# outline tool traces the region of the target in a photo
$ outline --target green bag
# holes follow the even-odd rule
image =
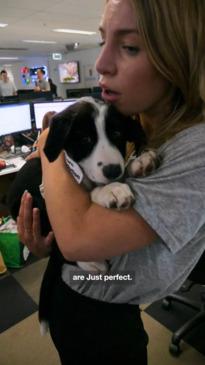
[[[17,232],[16,226],[16,222],[9,216],[8,217],[2,218],[1,217],[0,234],[0,251],[3,257],[3,259],[7,268],[18,268],[22,267],[25,261],[23,257],[23,251],[24,247],[20,241]]]
[[[22,267],[24,263],[23,254],[23,247],[24,247],[19,240],[19,236],[15,233],[5,232],[0,232],[0,250],[2,254],[5,264],[8,268],[18,268]]]

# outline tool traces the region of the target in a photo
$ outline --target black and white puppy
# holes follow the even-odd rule
[[[122,209],[128,208],[132,202],[134,197],[128,185],[120,183],[125,173],[125,168],[129,175],[134,176],[141,176],[145,175],[156,166],[156,156],[155,152],[149,150],[139,155],[145,143],[145,135],[140,123],[130,117],[126,117],[120,113],[112,106],[90,97],[85,97],[54,117],[46,143],[44,151],[50,161],[54,161],[62,150],[64,150],[66,161],[73,175],[79,183],[83,183],[86,188],[91,191],[91,197],[93,201],[108,208],[112,207]],[[130,159],[130,163],[126,165],[126,146],[127,142],[134,142],[135,146],[135,156]],[[116,190],[116,196],[107,192],[113,189]],[[110,184],[107,190],[101,187]],[[95,189],[94,186],[101,186]]]
[[[127,142],[135,142],[135,152],[138,154],[140,149],[145,142],[145,135],[140,123],[130,117],[126,117],[120,113],[112,106],[90,97],[83,97],[75,104],[53,118],[53,119],[44,150],[46,155],[50,161],[54,161],[63,149],[65,154],[65,159],[73,175],[78,182],[83,184],[87,189],[91,191],[91,200],[107,208],[125,209],[129,208],[134,200],[134,196],[129,186],[121,181],[125,173],[126,161],[126,148]],[[132,176],[146,173],[155,161],[155,154],[152,152],[142,154],[140,158],[131,160],[127,170]],[[82,269],[95,271],[106,272],[108,268],[105,262],[77,262]]]
[[[134,196],[128,185],[120,182],[125,174],[126,162],[125,162],[127,142],[134,142],[136,155],[138,155],[145,144],[145,135],[139,122],[121,114],[112,106],[89,97],[80,99],[74,104],[53,117],[44,151],[49,161],[54,161],[63,149],[65,153],[65,158],[73,175],[79,183],[83,184],[91,193],[91,199],[95,202],[109,208],[126,209],[133,203]],[[33,206],[40,208],[42,232],[45,236],[51,229],[46,210],[44,200],[41,195],[39,188],[41,184],[42,176],[40,159],[31,159],[25,164],[18,174],[12,185],[8,195],[8,203],[12,217],[16,219],[19,209],[22,194],[27,189],[33,197]],[[44,319],[49,317],[49,293],[52,286],[52,282],[60,271],[64,259],[55,244],[45,273],[41,288],[39,311],[40,320]],[[149,170],[155,167],[156,155],[151,151],[132,159],[128,167],[129,172],[133,175],[145,174]],[[77,263],[85,270],[106,272],[107,268],[107,262],[87,263]]]

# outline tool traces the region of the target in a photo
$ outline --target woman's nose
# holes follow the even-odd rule
[[[106,74],[110,74],[112,75],[116,73],[116,65],[114,53],[111,46],[107,46],[105,44],[102,48],[100,53],[96,61],[96,69],[98,73],[102,75]]]

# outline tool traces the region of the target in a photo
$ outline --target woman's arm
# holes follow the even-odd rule
[[[89,194],[80,186],[76,182],[65,166],[63,154],[60,155],[56,161],[49,163],[43,151],[43,147],[47,133],[43,132],[43,137],[40,137],[39,146],[42,164],[44,188],[45,188],[45,197],[48,214],[55,237],[61,251],[65,258],[69,260],[77,260],[86,261],[101,260],[135,250],[151,243],[158,236],[144,220],[133,208],[126,211],[118,211],[111,209],[104,208],[96,204],[91,202]],[[28,195],[24,197],[24,217],[21,217],[21,221],[25,220],[25,225],[28,231],[33,229],[31,213],[29,213],[31,197]]]

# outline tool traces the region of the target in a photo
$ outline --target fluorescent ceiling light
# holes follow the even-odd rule
[[[9,25],[5,23],[0,23],[0,27],[3,28]]]
[[[92,35],[96,34],[96,32],[88,31],[77,30],[71,29],[53,29],[54,32],[66,33],[77,34],[88,35]]]
[[[17,60],[20,58],[16,57],[11,57],[7,56],[9,57],[0,57],[0,60]]]
[[[38,40],[23,40],[23,42],[27,43],[31,43],[46,44],[56,44],[57,42],[56,41],[52,41]]]

